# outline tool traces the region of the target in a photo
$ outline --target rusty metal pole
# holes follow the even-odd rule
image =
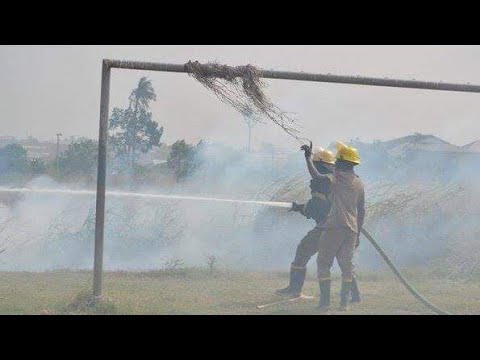
[[[111,69],[108,60],[103,60],[102,65],[101,95],[100,104],[100,121],[99,130],[98,153],[97,185],[96,200],[96,211],[94,265],[93,296],[98,298],[101,296],[102,288],[103,256],[104,232],[105,206],[106,178],[106,157],[108,133],[109,99]]]
[[[260,70],[260,77],[268,79],[303,81],[356,85],[386,87],[430,90],[475,93],[480,93],[480,85],[451,83],[425,81],[379,78],[356,76],[350,76],[327,74],[320,74],[300,72],[279,71],[271,70]],[[187,67],[183,64],[175,64],[146,62],[115,60],[108,60],[111,68],[166,72],[183,73],[188,73]]]

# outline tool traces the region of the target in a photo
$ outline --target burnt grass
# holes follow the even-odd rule
[[[280,300],[272,292],[286,285],[288,274],[284,272],[244,272],[222,271],[199,268],[180,269],[144,272],[106,272],[104,276],[104,292],[100,301],[92,302],[90,296],[92,274],[88,271],[69,271],[63,270],[39,273],[23,272],[2,272],[0,284],[0,314],[91,315],[152,314],[301,314],[322,315],[315,309],[318,299],[317,283],[312,273],[307,279],[304,292],[316,298],[312,300],[304,300],[257,310],[257,305]],[[336,311],[341,279],[334,277],[332,288],[332,314],[431,314],[409,294],[389,272],[358,273],[363,300],[360,304],[351,306],[348,312],[342,313]],[[405,274],[422,294],[439,307],[456,314],[480,314],[480,279],[461,280],[444,278],[426,269],[406,269]]]

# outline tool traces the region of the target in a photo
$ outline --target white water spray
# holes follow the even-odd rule
[[[160,199],[187,200],[232,203],[236,203],[274,207],[290,209],[292,204],[288,202],[277,202],[261,201],[247,200],[227,199],[208,197],[187,196],[160,194],[138,193],[133,192],[111,191],[106,191],[106,195],[117,197],[132,197],[137,198]],[[88,190],[51,189],[39,188],[10,188],[0,187],[0,193],[4,192],[11,193],[35,193],[59,195],[80,196],[92,196],[96,195],[96,191]]]

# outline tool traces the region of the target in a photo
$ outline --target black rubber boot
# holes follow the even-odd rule
[[[278,295],[287,295],[291,293],[291,284],[292,286],[294,276],[293,273],[294,272],[292,268],[290,271],[290,276],[289,285],[285,288],[280,289],[275,291],[275,294]]]
[[[331,280],[324,280],[319,282],[320,295],[320,299],[318,308],[323,311],[328,311],[330,307],[330,298]]]
[[[348,309],[348,298],[351,292],[352,286],[352,281],[342,281],[341,291],[340,298],[340,305],[339,310],[342,311],[347,311]]]
[[[306,276],[306,268],[302,268],[304,269],[297,269],[293,270],[293,281],[290,286],[292,295],[296,296],[300,296],[302,291]]]
[[[290,282],[288,287],[276,291],[275,294],[285,296],[300,296],[304,283],[306,275],[306,268],[302,269],[293,269],[293,267],[290,271]]]
[[[354,277],[352,282],[351,289],[351,295],[352,295],[351,299],[351,303],[360,303],[361,301],[358,285],[356,278]]]

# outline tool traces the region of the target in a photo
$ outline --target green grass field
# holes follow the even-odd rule
[[[287,280],[287,273],[237,272],[211,272],[201,269],[187,269],[173,272],[162,271],[141,273],[125,272],[106,272],[104,279],[104,290],[103,303],[93,308],[79,308],[74,305],[78,303],[78,298],[90,290],[92,276],[90,272],[59,271],[39,273],[17,272],[0,272],[0,314],[258,314],[321,314],[315,309],[318,299],[317,285],[313,275],[307,279],[304,294],[316,296],[314,300],[302,300],[258,310],[257,305],[281,299],[273,294],[274,290],[284,286]],[[340,281],[337,277],[333,280],[332,296],[333,310],[328,314],[431,314],[413,298],[391,274],[382,272],[373,274],[358,274],[363,299],[362,303],[351,307],[348,312],[336,312]],[[422,294],[439,307],[455,314],[480,314],[480,281],[456,281],[437,278],[426,272],[418,270],[406,272],[407,276]]]

